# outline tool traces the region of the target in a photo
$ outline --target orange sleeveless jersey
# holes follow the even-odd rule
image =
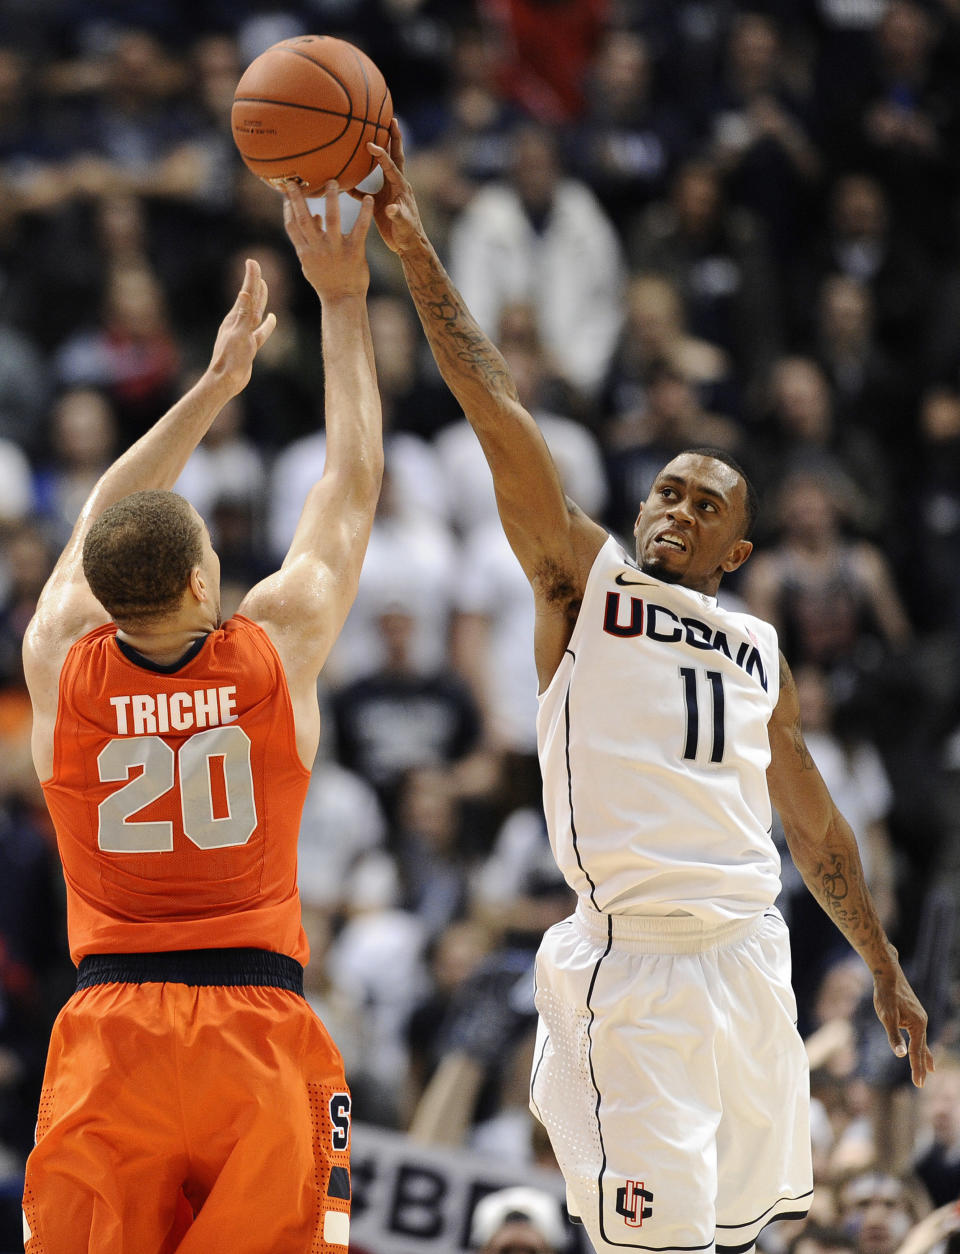
[[[237,615],[204,640],[198,652],[172,674],[140,666],[122,652],[112,623],[88,633],[70,649],[61,672],[52,777],[42,786],[55,827],[66,882],[70,952],[75,963],[86,954],[225,947],[254,947],[284,953],[305,964],[308,956],[296,880],[299,823],[310,775],[298,756],[290,697],[280,660],[266,633],[250,620]]]

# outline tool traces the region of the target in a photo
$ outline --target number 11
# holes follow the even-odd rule
[[[683,682],[686,710],[686,736],[682,756],[684,760],[696,760],[699,746],[699,727],[700,721],[697,670],[691,667],[680,667],[679,672]],[[712,693],[713,739],[709,762],[716,763],[722,762],[725,746],[724,716],[725,712],[723,678],[721,672],[705,671]]]

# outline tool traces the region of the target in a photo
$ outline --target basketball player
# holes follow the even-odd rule
[[[302,996],[306,951],[296,879],[298,825],[320,731],[316,679],[354,597],[382,478],[381,415],[367,315],[365,241],[373,209],[366,201],[350,234],[341,235],[336,189],[326,189],[326,229],[294,188],[285,202],[285,228],[322,306],[327,452],[324,474],[311,491],[282,568],[249,591],[236,616],[221,622],[218,561],[202,518],[170,489],[221,407],[248,384],[255,355],[276,325],[257,263],[250,260],[235,304],[220,327],[208,368],[197,384],[101,477],[41,596],[23,648],[33,711],[33,756],[56,828],[66,884],[71,955],[78,966],[78,986],[54,1026],[23,1200],[27,1254],[168,1254],[300,1254],[306,1250],[344,1254],[348,1244],[350,1099],[338,1050]]]
[[[538,953],[536,998],[540,1021],[530,1105],[545,1125],[565,1178],[570,1212],[583,1221],[597,1250],[747,1251],[770,1220],[805,1214],[812,1197],[807,1060],[795,1023],[786,925],[773,903],[779,891],[778,858],[770,837],[771,800],[781,814],[792,854],[808,886],[873,972],[876,1010],[897,1055],[907,1054],[900,1029],[907,1029],[912,1080],[919,1086],[933,1063],[925,1041],[926,1017],[880,924],[864,881],[853,835],[832,802],[801,738],[796,688],[770,624],[717,607],[717,585],[750,556],[755,497],[743,473],[724,453],[693,449],[663,467],[636,519],[634,556],[567,500],[539,429],[521,405],[503,360],[468,313],[424,233],[394,126],[390,152],[371,146],[385,177],[374,215],[386,243],[396,252],[438,365],[481,442],[493,475],[503,527],[535,593],[535,652],[540,685],[538,739],[549,833],[556,860],[580,899],[574,915],[549,930]]]

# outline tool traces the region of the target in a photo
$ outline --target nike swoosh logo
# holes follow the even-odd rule
[[[651,581],[626,579],[622,573],[618,573],[614,581],[621,586],[655,586]]]

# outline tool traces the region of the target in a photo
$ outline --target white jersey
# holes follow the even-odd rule
[[[540,701],[537,728],[548,831],[556,860],[568,883],[596,911],[664,916],[686,911],[710,927],[753,915],[773,903],[780,889],[780,860],[770,834],[772,815],[766,777],[770,754],[767,724],[779,697],[779,653],[774,627],[749,615],[719,609],[715,598],[659,580],[639,570],[611,536],[600,550],[588,577],[582,605],[562,662]]]

